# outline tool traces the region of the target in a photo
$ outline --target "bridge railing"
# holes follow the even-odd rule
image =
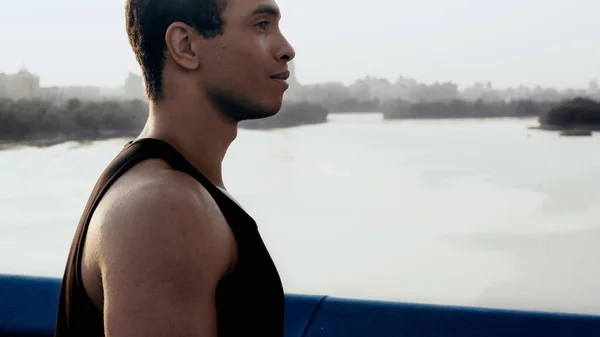
[[[286,294],[285,337],[444,337],[507,337],[512,336],[553,337],[579,337],[600,336],[600,316],[573,315],[552,313],[426,305],[390,302],[358,300],[295,294]],[[0,275],[0,337],[52,337],[60,288],[60,279],[9,275]]]

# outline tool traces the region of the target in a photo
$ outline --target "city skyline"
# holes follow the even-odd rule
[[[426,85],[445,84],[449,83],[455,85],[461,90],[471,88],[480,85],[490,85],[495,89],[503,90],[524,87],[534,89],[538,87],[546,89],[553,89],[561,91],[566,90],[581,90],[590,89],[590,86],[597,85],[600,79],[592,78],[583,85],[579,87],[546,86],[539,84],[527,85],[521,84],[504,87],[497,86],[491,81],[480,80],[475,82],[462,85],[450,80],[438,80],[430,82],[426,82],[413,77],[400,75],[393,78],[369,75],[369,74],[357,78],[349,82],[345,82],[333,79],[328,81],[311,83],[304,83],[298,80],[298,73],[295,69],[295,62],[291,62],[290,68],[292,70],[292,77],[289,81],[296,82],[303,86],[309,86],[340,83],[345,86],[349,86],[365,80],[386,80],[393,84],[397,84],[399,79],[406,80],[414,80],[419,84]],[[12,72],[6,72],[0,71],[0,75],[14,75],[24,72],[31,74],[39,78],[39,86],[44,88],[55,87],[65,88],[74,87],[120,88],[126,80],[132,76],[142,77],[141,71],[130,71],[121,75],[118,81],[110,85],[78,84],[70,84],[64,85],[48,83],[37,73],[31,70],[27,65],[23,64],[20,68]]]
[[[600,46],[597,35],[600,25],[595,13],[600,12],[600,2],[593,0],[502,0],[456,0],[451,2],[443,0],[426,0],[418,2],[406,0],[373,0],[368,3],[331,0],[324,2],[316,0],[278,0],[283,16],[280,27],[297,51],[296,66],[299,83],[308,84],[340,81],[346,85],[366,76],[385,78],[393,82],[400,75],[428,84],[436,82],[454,82],[462,88],[477,82],[491,82],[498,88],[525,86],[531,87],[586,88],[591,80],[600,79]],[[0,41],[4,47],[0,63],[0,72],[14,73],[23,65],[40,76],[42,86],[81,86],[86,85],[108,87],[120,85],[128,72],[141,73],[128,44],[124,29],[123,0],[90,1],[83,3],[72,0],[14,2],[0,13]]]
[[[481,99],[485,101],[508,101],[525,99],[557,101],[577,97],[600,98],[600,88],[597,80],[591,81],[585,89],[571,88],[559,90],[554,88],[517,86],[519,87],[497,88],[491,83],[478,82],[470,86],[462,88],[452,82],[426,84],[414,79],[400,77],[395,83],[382,78],[370,77],[359,79],[349,85],[339,82],[331,82],[312,84],[302,84],[297,81],[296,76],[292,75],[289,80],[290,86],[283,99],[290,101],[302,101],[327,104],[338,103],[348,100],[356,100],[357,102],[400,100],[412,102],[426,101],[430,102],[460,99],[471,101]],[[130,72],[125,80],[118,86],[105,87],[88,85],[82,86],[43,86],[39,75],[31,72],[25,68],[21,68],[18,73],[8,74],[0,73],[0,98],[24,99],[35,98],[64,100],[73,98],[92,100],[115,99],[147,99],[142,76]],[[293,74],[293,62],[290,66]]]

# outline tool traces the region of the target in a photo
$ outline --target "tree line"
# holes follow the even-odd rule
[[[105,133],[127,133],[133,130],[141,130],[146,120],[148,108],[146,103],[140,100],[133,100],[125,102],[115,101],[93,101],[71,100],[64,102],[48,100],[15,100],[5,99],[0,101],[0,140],[9,141],[19,141],[40,138],[49,138],[61,136],[71,139],[92,139],[100,137]]]
[[[561,129],[582,127],[592,129],[600,129],[600,103],[588,98],[579,97],[571,100],[567,100],[555,105],[540,115],[539,121],[542,126]]]
[[[148,103],[141,100],[131,100],[123,101],[115,100],[93,101],[75,99],[64,101],[43,100],[39,99],[29,100],[18,100],[2,99],[0,103],[0,141],[13,142],[59,138],[66,140],[89,140],[123,136],[132,136],[140,132],[146,121],[148,113]],[[304,102],[286,102],[276,116],[260,120],[242,122],[240,126],[250,128],[263,128],[286,127],[314,123],[321,123],[327,121],[328,110],[318,105]]]
[[[447,101],[411,103],[401,100],[386,102],[382,105],[381,109],[386,119],[423,119],[468,118],[487,118],[518,117],[522,118],[531,117],[537,117],[552,107],[554,103],[550,102],[538,102],[531,100],[501,101],[486,101],[482,100],[470,101],[456,99]]]
[[[334,106],[324,106],[319,104],[303,102],[285,102],[281,110],[277,115],[265,119],[245,121],[239,125],[244,128],[261,129],[290,127],[306,124],[325,123],[330,112],[340,109],[349,112],[383,112],[385,119],[418,119],[465,118],[538,117],[541,125],[553,128],[563,128],[581,126],[596,126],[600,129],[600,103],[587,98],[577,98],[560,102],[543,102],[530,100],[486,102],[482,100],[472,101],[457,100],[433,102],[410,103],[399,100],[383,102],[376,100],[363,102],[355,100],[346,100]],[[142,129],[147,119],[148,107],[147,102],[139,100],[120,101],[116,100],[90,101],[73,99],[66,101],[36,100],[18,100],[2,99],[0,103],[0,142],[14,142],[58,138],[65,140],[89,140],[125,136],[134,136]]]
[[[510,101],[485,101],[481,100],[471,101],[457,100],[433,102],[410,103],[398,100],[383,103],[381,109],[386,119],[414,119],[479,118],[526,118],[537,117],[541,126],[556,129],[563,129],[577,127],[600,128],[600,103],[588,98],[578,97],[557,102],[549,101],[520,100]]]

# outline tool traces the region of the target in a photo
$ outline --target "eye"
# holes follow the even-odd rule
[[[268,21],[262,21],[258,23],[254,26],[260,28],[261,30],[265,30],[267,27],[269,23]]]

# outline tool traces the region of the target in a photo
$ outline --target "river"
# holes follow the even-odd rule
[[[600,314],[600,198],[600,137],[564,138],[553,132],[526,130],[537,122],[531,119],[383,121],[380,115],[330,115],[330,123],[273,131],[241,130],[225,161],[224,172],[227,188],[255,219],[280,271],[287,292],[412,302]],[[9,273],[61,277],[74,230],[90,191],[100,173],[127,140],[120,139],[81,145],[69,143],[41,149],[23,147],[0,152],[0,273]]]

